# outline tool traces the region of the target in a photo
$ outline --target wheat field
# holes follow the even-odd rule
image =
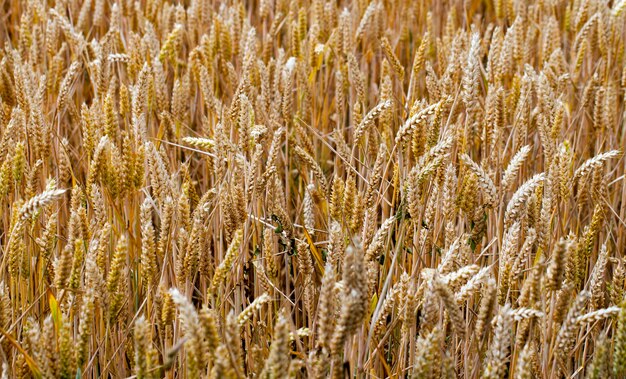
[[[180,0],[3,0],[0,4],[0,354],[1,378],[626,378],[626,372],[626,84],[626,0],[600,0]]]

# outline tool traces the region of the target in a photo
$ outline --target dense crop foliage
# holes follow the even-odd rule
[[[197,0],[7,0],[0,4],[0,359],[6,378],[281,378],[285,377],[338,378],[626,378],[626,139],[624,96],[626,89],[626,1],[602,0],[254,0],[246,2]]]

